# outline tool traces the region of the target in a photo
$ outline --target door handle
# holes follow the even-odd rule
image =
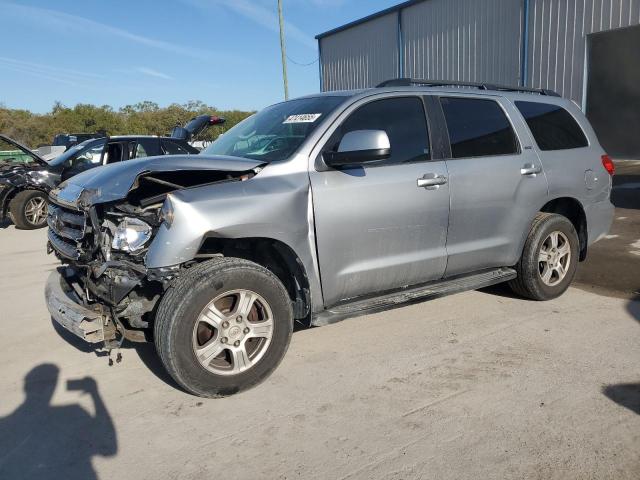
[[[530,176],[535,176],[541,172],[542,171],[541,167],[533,164],[525,164],[521,169],[520,171],[521,175]]]
[[[430,190],[437,189],[441,185],[448,183],[446,177],[433,174],[426,174],[421,178],[417,178],[417,186],[421,188],[432,189]]]

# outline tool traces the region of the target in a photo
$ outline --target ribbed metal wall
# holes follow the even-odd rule
[[[403,46],[404,76],[416,78],[490,82],[499,84],[516,85],[520,84],[520,73],[522,26],[522,0],[430,0],[404,8],[401,13]]]
[[[320,39],[320,45],[322,68],[322,86],[325,91],[362,88],[374,86],[384,80],[397,77],[399,69],[398,32],[398,13],[392,13],[354,27]]]
[[[528,86],[550,88],[582,105],[583,100],[585,80],[585,63],[588,34],[636,25],[640,24],[640,0],[530,0],[529,25]]]
[[[522,84],[521,74],[523,64],[522,51],[524,4],[529,3],[525,85],[533,87],[552,89],[584,106],[587,38],[589,34],[632,26],[640,25],[640,0],[425,0],[400,6],[400,18],[397,11],[352,26],[320,38],[322,83],[322,90],[348,89],[370,87],[385,79],[397,77],[399,73],[409,77],[420,78],[488,82],[515,85]],[[398,18],[402,34],[398,35]]]

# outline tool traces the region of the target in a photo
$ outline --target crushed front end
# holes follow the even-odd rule
[[[144,257],[148,244],[159,224],[159,212],[163,203],[155,204],[148,208],[136,208],[127,204],[117,205],[95,205],[83,208],[81,203],[74,206],[61,202],[52,193],[48,214],[48,251],[55,253],[63,265],[51,274],[47,284],[46,297],[49,310],[53,318],[62,326],[91,343],[105,342],[105,347],[114,348],[125,338],[134,341],[146,341],[150,324],[147,317],[151,314],[167,283],[177,272],[177,268],[149,271],[144,265]]]
[[[205,169],[197,165],[180,170],[171,163],[177,159],[167,159],[162,166],[170,171],[153,171],[148,165],[159,160],[149,156],[144,162],[125,162],[80,175],[50,192],[48,212],[48,252],[55,254],[62,264],[49,278],[46,289],[47,305],[53,319],[63,327],[90,343],[103,343],[108,350],[119,347],[124,339],[136,342],[152,341],[153,320],[156,308],[165,291],[182,270],[190,266],[194,261],[186,261],[164,267],[148,268],[145,262],[148,251],[161,225],[172,220],[171,194],[180,190],[223,183],[244,181],[254,176],[257,170],[238,167],[235,171],[216,170],[214,161],[209,159]],[[99,187],[87,186],[92,181],[99,183]]]

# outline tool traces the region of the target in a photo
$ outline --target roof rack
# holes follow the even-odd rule
[[[428,80],[405,78],[398,78],[385,81],[376,86],[376,88],[393,87],[423,86],[442,87],[448,86],[457,87],[465,87],[476,88],[482,90],[488,90],[512,92],[517,92],[534,93],[542,95],[560,97],[558,93],[552,90],[523,87],[516,87],[474,82],[466,82],[443,80]]]

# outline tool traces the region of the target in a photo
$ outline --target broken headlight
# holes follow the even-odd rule
[[[45,170],[46,171],[39,170],[35,170],[33,171],[29,171],[28,173],[29,177],[37,183],[43,183],[47,180],[49,176],[49,172]]]
[[[148,241],[151,237],[152,229],[148,224],[141,220],[136,218],[124,218],[117,226],[114,234],[111,246],[113,249],[133,253],[139,251]]]

